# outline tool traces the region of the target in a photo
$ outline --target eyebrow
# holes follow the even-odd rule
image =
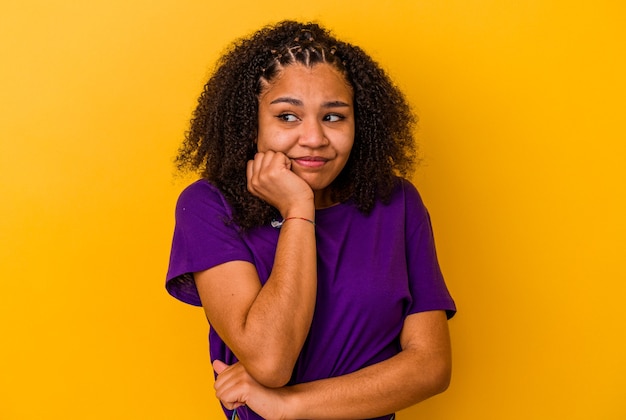
[[[286,103],[290,104],[294,106],[303,106],[303,102],[299,99],[288,97],[279,97],[270,102],[270,105],[281,103]],[[347,103],[342,101],[337,100],[335,101],[330,101],[322,103],[322,107],[327,108],[332,108],[347,107],[351,106]]]

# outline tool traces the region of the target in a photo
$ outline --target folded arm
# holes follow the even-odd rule
[[[406,319],[401,335],[402,351],[390,359],[346,375],[278,389],[268,389],[254,382],[243,367],[235,365],[227,368],[223,365],[217,364],[219,374],[215,386],[217,395],[227,408],[233,408],[245,403],[265,418],[296,419],[300,418],[317,419],[343,419],[366,418],[381,416],[406,408],[445,390],[449,383],[451,372],[451,350],[446,315],[442,310],[412,314]]]
[[[271,152],[257,154],[247,167],[248,187],[251,193],[266,201],[278,209],[284,218],[295,217],[281,226],[272,272],[262,288],[255,267],[250,263],[242,261],[232,261],[194,274],[197,288],[209,322],[253,378],[267,387],[278,387],[287,384],[310,327],[315,304],[317,285],[317,257],[314,225],[300,218],[314,220],[315,212],[312,189],[301,179],[289,170],[290,161],[284,154]]]

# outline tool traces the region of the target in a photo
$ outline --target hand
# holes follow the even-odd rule
[[[248,190],[253,194],[278,209],[283,217],[287,217],[291,210],[299,211],[302,206],[308,206],[313,210],[313,192],[308,184],[301,178],[291,171],[291,160],[282,152],[267,151],[255,154],[255,159],[247,162],[247,180]],[[298,213],[298,217],[307,217]]]
[[[227,409],[232,409],[246,405],[251,409],[264,418],[269,420],[278,419],[286,419],[285,412],[285,408],[286,404],[283,398],[286,393],[284,388],[273,389],[262,386],[251,377],[240,363],[236,363],[230,366],[216,359],[213,363],[214,370],[218,375],[214,386],[215,388],[217,397]]]

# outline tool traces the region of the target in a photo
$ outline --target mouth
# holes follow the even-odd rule
[[[298,157],[290,159],[300,166],[310,168],[317,168],[321,167],[326,164],[330,160],[327,158],[316,156],[304,156],[302,157]]]

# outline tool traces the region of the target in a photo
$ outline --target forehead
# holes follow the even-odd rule
[[[325,63],[321,63],[310,66],[306,66],[298,63],[285,66],[271,81],[266,83],[259,97],[261,101],[267,100],[271,101],[275,96],[290,95],[301,99],[308,98],[324,97],[326,99],[336,98],[352,101],[353,91],[351,86],[343,74],[333,66]]]

